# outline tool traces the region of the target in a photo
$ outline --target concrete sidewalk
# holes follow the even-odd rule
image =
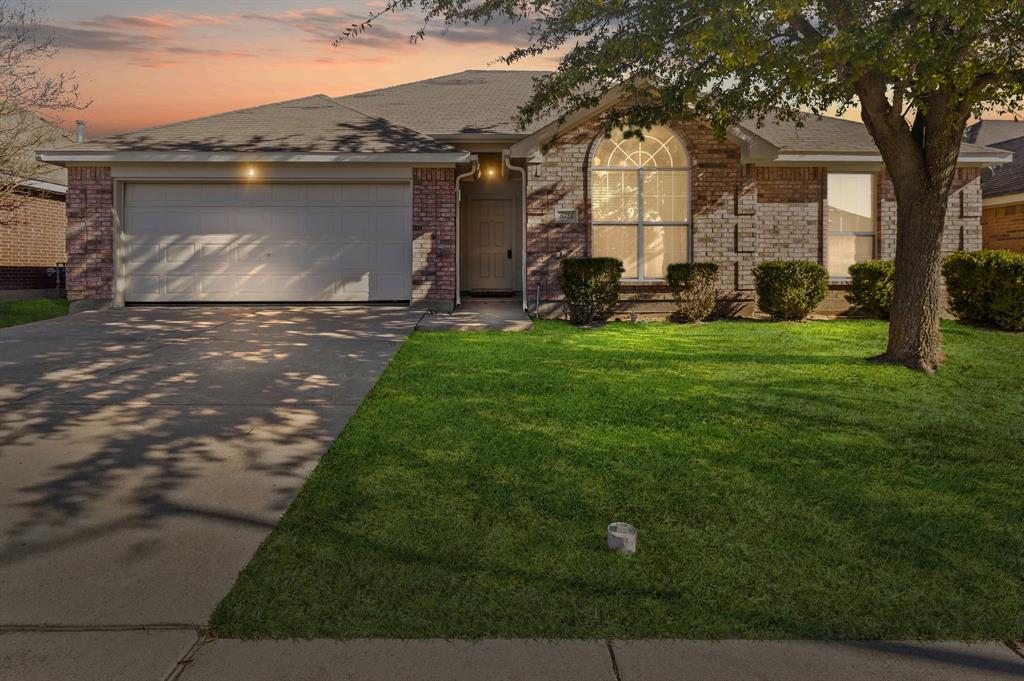
[[[1001,642],[974,643],[759,641],[559,641],[512,640],[454,641],[397,641],[380,639],[344,641],[258,641],[216,640],[204,642],[181,668],[181,681],[220,681],[231,678],[252,681],[332,680],[365,681],[808,681],[992,681],[1024,678],[1024,658]]]
[[[1024,678],[1024,657],[1015,646],[1000,642],[739,641],[648,640],[644,641],[445,640],[249,641],[210,638],[201,631],[169,627],[144,629],[0,631],[0,681],[92,681],[315,681],[849,681],[1002,681]]]

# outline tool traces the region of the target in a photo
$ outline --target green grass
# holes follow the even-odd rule
[[[845,638],[1020,639],[1024,631],[1024,336],[944,324],[949,361],[934,377],[863,361],[884,346],[885,324],[866,320],[805,323],[716,322],[697,326],[612,324],[597,330],[579,330],[551,321],[526,334],[416,333],[405,345],[211,619],[218,635],[245,637]],[[639,527],[638,554],[619,558],[605,548],[605,525],[620,519]]]
[[[8,327],[62,316],[68,314],[68,301],[64,299],[50,298],[36,298],[25,300],[0,302],[0,328]]]

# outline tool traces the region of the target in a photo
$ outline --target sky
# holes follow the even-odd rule
[[[434,28],[420,44],[409,44],[408,37],[422,25],[418,14],[387,15],[368,33],[335,49],[329,42],[344,26],[362,20],[381,3],[377,0],[28,0],[61,49],[52,66],[55,71],[75,71],[83,98],[92,102],[85,111],[62,114],[68,129],[76,118],[86,119],[88,136],[93,137],[320,93],[336,96],[472,69],[508,68],[496,60],[513,46],[519,28],[507,26],[475,26],[454,28],[445,34]],[[516,69],[551,69],[557,64],[552,56],[518,62]]]
[[[524,25],[458,26],[443,34],[438,26],[428,32],[426,40],[412,45],[407,38],[423,24],[417,13],[390,14],[378,20],[371,31],[336,48],[330,42],[344,27],[367,18],[384,0],[24,0],[33,7],[61,50],[51,67],[56,71],[76,73],[83,99],[92,102],[85,111],[64,113],[64,127],[70,130],[76,117],[86,120],[88,138],[320,93],[336,96],[404,83],[469,69],[507,69],[498,59],[516,45],[523,45]],[[516,69],[551,69],[557,65],[557,56],[549,55],[515,63]],[[859,111],[851,108],[843,117],[859,120]]]

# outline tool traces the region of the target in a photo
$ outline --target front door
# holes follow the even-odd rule
[[[515,225],[514,204],[513,200],[471,200],[468,223],[466,227],[465,259],[466,267],[463,276],[463,287],[468,290],[489,291],[516,291],[516,280],[514,251],[515,247]]]

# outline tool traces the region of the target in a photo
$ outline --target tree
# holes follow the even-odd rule
[[[64,143],[55,116],[61,111],[81,107],[75,74],[49,74],[46,69],[47,63],[57,54],[58,50],[33,11],[23,5],[13,5],[7,0],[0,0],[0,225],[8,222],[12,211],[20,205],[24,196],[21,189],[24,182],[53,170],[52,166],[35,159],[35,150]]]
[[[624,90],[623,106],[602,116],[606,128],[623,127],[629,134],[671,119],[697,117],[710,123],[720,136],[741,119],[774,117],[799,121],[801,110],[819,114],[832,109],[840,113],[857,104],[893,183],[898,204],[895,290],[887,350],[875,359],[933,373],[945,359],[939,327],[941,232],[966,121],[986,110],[1019,109],[1024,86],[1024,3],[1019,0],[632,0],[391,0],[363,23],[350,25],[334,43],[356,38],[384,14],[414,7],[443,27],[493,21],[529,23],[528,37],[502,59],[509,64],[534,55],[561,53],[558,70],[537,80],[534,94],[518,114],[524,125],[552,111],[561,114],[596,105],[604,93],[616,86]],[[411,40],[423,39],[423,28]]]

